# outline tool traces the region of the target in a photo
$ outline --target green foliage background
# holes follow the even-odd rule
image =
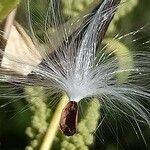
[[[137,129],[136,128],[137,134],[136,133],[129,122],[125,117],[121,117],[116,114],[112,112],[106,114],[105,110],[95,98],[92,102],[89,99],[89,103],[83,102],[81,104],[81,109],[84,110],[82,115],[80,117],[80,121],[78,127],[78,133],[75,137],[68,138],[64,136],[59,132],[54,138],[52,149],[57,150],[61,149],[64,150],[84,150],[88,149],[101,150],[117,150],[115,149],[124,150],[142,150],[147,149],[150,145],[149,134],[150,136],[150,131],[148,127],[141,125],[141,128],[145,137],[147,144],[147,148]],[[39,149],[39,145],[42,143],[44,135],[46,131],[52,117],[56,110],[49,105],[49,101],[53,98],[46,95],[41,87],[36,87],[32,88],[26,88],[17,92],[25,94],[24,92],[29,95],[28,99],[21,99],[7,106],[2,108],[0,107],[0,150],[22,150],[26,148],[26,150]],[[124,10],[120,10],[118,15],[114,20],[109,29],[106,37],[110,38],[119,32],[123,34],[139,28],[144,25],[146,25],[146,31],[141,33],[140,37],[148,37],[150,33],[149,30],[150,16],[150,1],[146,0],[140,1],[136,1],[132,0],[139,3],[132,8],[129,4]],[[67,6],[68,0],[62,0],[63,8],[63,13],[66,18],[77,15],[83,10],[90,4],[92,0],[70,0],[71,5]],[[0,21],[10,12],[10,9],[14,8],[14,3],[12,8],[12,6],[10,1],[7,11],[3,12],[6,14],[1,13],[1,8],[0,11]],[[25,19],[20,17],[24,8],[23,4],[21,3],[17,13],[17,17],[20,21]],[[127,46],[130,47],[134,50],[138,49],[138,47],[128,44],[133,39],[129,38],[122,42]],[[106,121],[102,123],[99,129],[95,131],[96,125],[97,127],[98,120],[103,118],[105,116]],[[15,99],[8,99],[0,98],[0,106],[9,101],[13,101]],[[37,8],[42,10],[45,4],[41,5],[35,5],[35,12],[38,17]],[[0,7],[5,5],[0,0]],[[33,3],[38,3],[38,0],[34,0]],[[40,32],[38,27],[36,32]],[[1,89],[0,93],[5,91]],[[18,5],[18,1],[16,1],[16,5]],[[133,37],[138,39],[139,37]],[[93,135],[93,131],[94,133],[94,138]],[[139,137],[136,135],[139,134]],[[34,97],[36,94],[36,98]]]

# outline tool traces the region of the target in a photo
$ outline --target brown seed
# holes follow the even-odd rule
[[[68,102],[64,109],[62,111],[60,121],[60,128],[64,135],[65,134],[67,136],[71,136],[75,134],[76,132],[76,127],[78,116],[78,106],[77,102],[73,101],[69,101],[71,102]]]

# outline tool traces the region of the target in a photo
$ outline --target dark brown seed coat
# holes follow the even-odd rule
[[[62,111],[60,121],[60,128],[64,135],[65,134],[67,136],[71,136],[75,134],[76,132],[76,127],[78,116],[78,106],[77,102],[73,101],[69,101],[71,102],[68,102],[64,109]]]

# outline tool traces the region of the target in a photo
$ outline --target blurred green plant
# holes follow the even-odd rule
[[[120,20],[127,15],[131,13],[138,4],[139,0],[131,0],[125,1],[127,0],[122,0],[122,2],[119,7],[115,15],[114,16],[113,20],[111,22],[109,27],[107,31],[107,34],[110,34],[115,32],[115,34],[118,30],[117,29],[117,25]]]
[[[51,113],[50,110],[45,102],[46,100],[45,92],[42,87],[26,87],[25,90],[25,94],[28,95],[26,99],[30,105],[29,108],[32,113],[31,120],[31,126],[26,128],[26,133],[30,139],[30,145],[26,147],[26,150],[31,150],[38,147],[46,131],[48,125],[47,121],[50,116]]]
[[[5,19],[10,12],[15,8],[17,7],[17,6],[20,2],[20,0],[0,0],[0,22],[4,20],[2,19]]]
[[[67,0],[69,1],[65,0],[61,0],[63,8],[63,13],[65,17],[72,17],[76,16],[87,7],[95,0]]]
[[[103,40],[103,43],[107,45],[107,50],[113,52],[113,54],[117,56],[118,62],[118,67],[120,71],[120,72],[117,73],[118,83],[119,84],[123,83],[128,77],[130,73],[130,70],[132,70],[134,66],[132,55],[132,54],[129,48],[120,41],[116,39],[111,38],[107,38]],[[123,58],[125,59],[122,59]]]

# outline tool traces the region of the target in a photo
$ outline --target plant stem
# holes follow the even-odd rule
[[[40,148],[40,150],[50,150],[50,149],[52,145],[52,143],[54,139],[58,128],[61,115],[61,113],[63,109],[68,102],[69,100],[66,94],[63,94],[62,98],[59,103],[56,109],[52,119],[49,125],[44,138]]]

